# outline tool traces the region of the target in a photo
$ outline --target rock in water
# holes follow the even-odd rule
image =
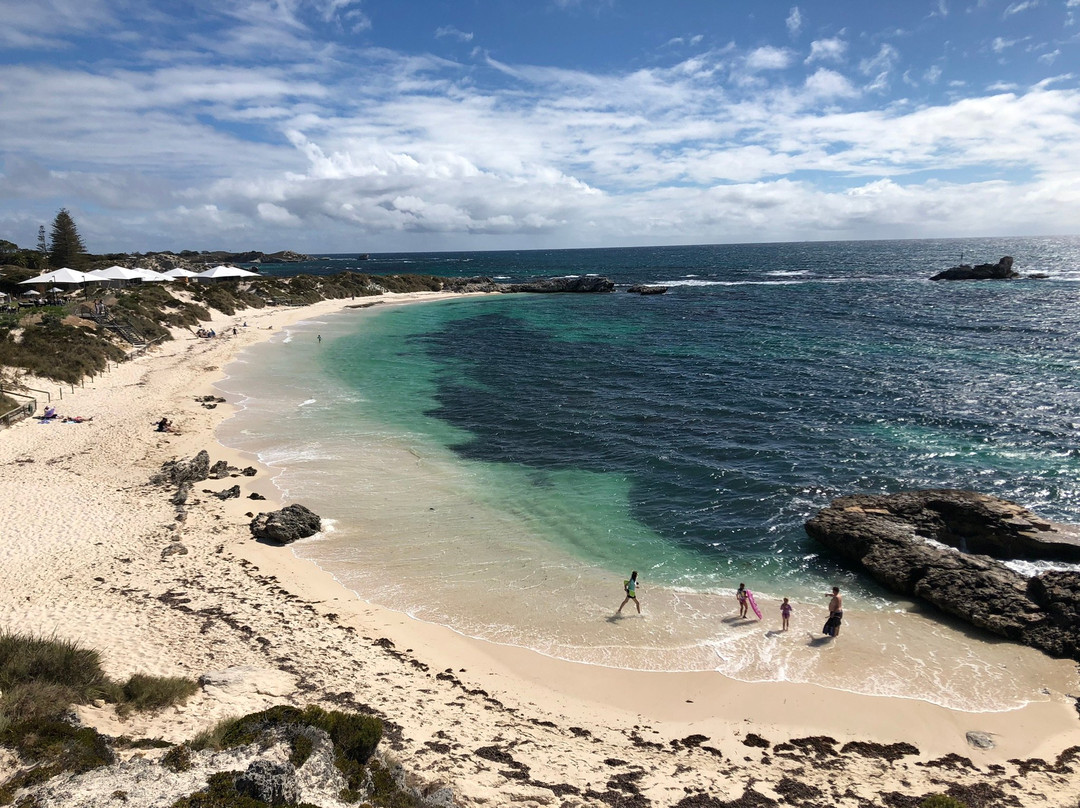
[[[862,495],[838,498],[806,523],[807,533],[846,561],[863,570],[890,589],[903,595],[918,597],[967,622],[1005,638],[1035,647],[1052,656],[1080,660],[1080,572],[1047,572],[1030,580],[1002,564],[999,559],[1080,560],[1080,542],[1074,529],[1044,521],[1017,504],[979,493],[944,489],[885,495]]]
[[[1020,278],[1019,274],[1012,269],[1013,257],[1005,256],[996,264],[982,264],[974,266],[963,264],[943,271],[931,277],[931,281],[948,280],[1003,280]]]
[[[292,504],[278,511],[257,514],[250,524],[250,530],[255,538],[269,540],[283,545],[313,535],[321,530],[321,520],[319,516],[302,505]]]

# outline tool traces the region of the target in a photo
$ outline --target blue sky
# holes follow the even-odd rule
[[[997,235],[1080,233],[1080,0],[906,0],[902,2],[727,2],[723,0],[458,0],[0,0],[0,237],[30,247],[61,206],[69,208],[92,252],[176,249],[294,249],[311,252],[486,249]]]

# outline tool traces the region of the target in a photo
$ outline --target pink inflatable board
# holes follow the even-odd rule
[[[756,602],[752,592],[746,589],[747,600],[752,610],[756,616],[759,620],[762,618],[762,614]]]

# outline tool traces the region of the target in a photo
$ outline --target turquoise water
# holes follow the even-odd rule
[[[225,390],[248,395],[246,411],[227,425],[222,437],[283,470],[276,480],[289,498],[311,504],[334,521],[328,534],[298,547],[363,597],[468,634],[579,661],[652,669],[714,669],[744,679],[827,680],[844,689],[906,695],[973,709],[995,709],[1033,698],[1034,684],[1017,671],[1042,662],[917,614],[822,555],[804,534],[804,520],[837,495],[938,486],[971,488],[1018,501],[1055,520],[1075,521],[1080,492],[1079,308],[1080,244],[1076,239],[964,242],[979,262],[1014,254],[1019,272],[1046,272],[1046,281],[930,284],[929,274],[957,262],[957,242],[910,242],[777,245],[378,257],[358,268],[520,278],[571,272],[605,273],[621,286],[643,282],[669,284],[667,295],[500,296],[350,312],[299,326],[232,366]],[[822,592],[838,582],[862,619],[840,667],[807,638],[823,612]],[[646,618],[610,619],[630,568],[641,572]],[[741,581],[756,591],[767,617],[761,624],[735,621],[733,590]],[[782,595],[795,601],[797,635],[769,633]],[[881,657],[922,673],[898,676]],[[867,668],[848,670],[863,653]]]

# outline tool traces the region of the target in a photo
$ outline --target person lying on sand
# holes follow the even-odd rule
[[[83,423],[88,422],[93,420],[93,416],[86,417],[80,416],[64,416],[62,420],[63,423]]]
[[[179,434],[177,429],[173,425],[165,416],[156,424],[156,431]]]

